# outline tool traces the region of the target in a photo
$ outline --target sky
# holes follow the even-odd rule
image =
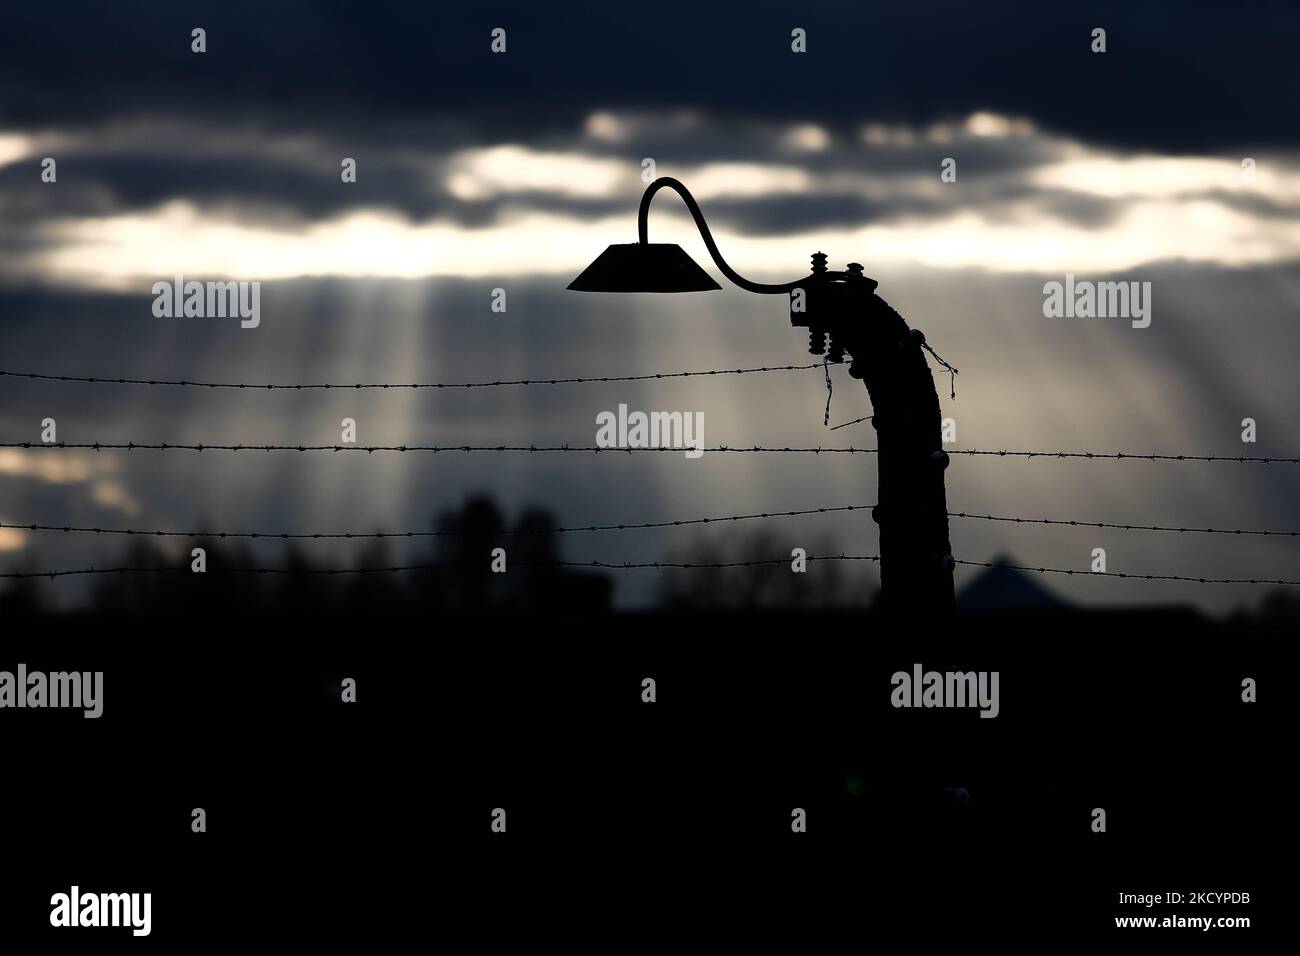
[[[1244,4],[1228,19],[1211,4],[822,4],[482,5],[456,12],[432,4],[74,4],[7,11],[0,53],[0,370],[60,375],[258,382],[467,382],[808,364],[812,359],[782,300],[735,290],[677,296],[586,296],[563,288],[609,243],[633,241],[647,161],[692,189],[730,265],[759,282],[804,276],[812,252],[863,264],[880,292],[959,372],[954,400],[936,367],[943,412],[957,428],[951,446],[1294,457],[1300,275],[1300,84],[1294,58],[1300,15],[1293,4]],[[309,531],[419,529],[475,491],[492,492],[510,513],[540,502],[564,524],[631,523],[874,503],[876,462],[867,456],[390,454],[328,456],[0,450],[0,522]],[[334,443],[347,416],[364,444],[592,444],[599,412],[628,408],[703,412],[707,445],[874,445],[869,424],[828,431],[821,369],[641,382],[427,391],[217,391],[0,379],[1,440],[38,442],[43,418],[54,418],[63,441]],[[1300,531],[1295,465],[954,458],[946,478],[952,511],[1101,522]],[[1113,572],[1300,578],[1294,540],[1017,525],[953,518],[954,555],[1086,570],[1100,546]],[[1056,577],[1041,582],[1072,601],[1095,605],[1189,603],[1218,613],[1259,600],[1259,588]],[[176,276],[261,282],[261,322],[154,315],[152,285]],[[1045,316],[1044,283],[1084,280],[1150,283],[1151,322]],[[112,561],[115,542],[0,528],[0,569],[65,568]],[[701,536],[675,529],[567,537],[565,558],[640,561],[690,554]],[[783,554],[805,542],[858,554],[876,553],[875,527],[864,513],[772,520]],[[717,275],[680,201],[665,191],[651,209],[650,240],[676,243]],[[835,368],[831,425],[870,414],[864,389]],[[654,571],[619,574],[615,600],[629,608],[654,598]],[[46,585],[49,598],[75,604],[81,587],[73,580]],[[320,544],[320,559],[351,564],[351,549]],[[206,30],[206,53],[191,50],[193,28]],[[491,52],[493,29],[505,29],[506,52]],[[356,160],[356,182],[341,181],[343,159]],[[1257,442],[1242,443],[1243,419],[1256,422]],[[1092,52],[1094,28],[1106,30],[1106,52]],[[806,31],[806,53],[790,49],[794,29]],[[56,182],[41,181],[46,157],[56,160]],[[506,312],[491,311],[496,288],[506,290]]]

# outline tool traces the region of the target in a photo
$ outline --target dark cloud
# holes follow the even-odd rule
[[[1262,192],[1244,191],[1213,190],[1197,194],[1198,198],[1208,199],[1233,209],[1262,219],[1273,220],[1294,220],[1300,217],[1300,208],[1295,203],[1280,201]]]
[[[913,3],[882,6],[848,2],[713,4],[666,2],[638,8],[606,3],[467,5],[333,2],[278,6],[259,2],[102,4],[85,1],[10,9],[0,41],[0,120],[11,125],[77,124],[110,116],[195,115],[268,119],[284,129],[347,124],[372,136],[420,136],[421,125],[453,117],[461,127],[491,138],[534,139],[576,121],[593,107],[667,109],[687,107],[742,117],[821,122],[844,131],[870,119],[919,124],[980,109],[1021,116],[1084,140],[1168,151],[1227,152],[1298,144],[1294,105],[1300,95],[1300,72],[1293,69],[1300,17],[1294,4],[1283,2],[1161,4]],[[209,53],[189,53],[189,30],[196,25],[208,29]],[[489,31],[498,25],[508,29],[509,53],[489,53]],[[790,53],[789,33],[796,25],[809,31],[809,53]],[[1089,52],[1090,30],[1108,30],[1108,53]]]
[[[358,181],[341,187],[338,162],[350,147],[333,131],[322,137],[255,137],[237,128],[207,127],[198,134],[193,126],[155,121],[148,129],[106,127],[103,139],[81,138],[60,150],[58,188],[39,186],[36,165],[28,159],[0,170],[0,206],[6,213],[0,239],[16,249],[39,242],[31,230],[56,220],[153,209],[173,199],[231,214],[245,222],[265,222],[288,227],[361,209],[391,210],[414,222],[436,218],[469,228],[491,226],[507,208],[553,213],[580,220],[630,212],[626,195],[600,198],[518,187],[471,200],[452,194],[447,185],[454,168],[454,147],[357,150]],[[700,114],[684,125],[664,116],[677,139],[656,154],[668,173],[712,162],[740,162],[801,171],[809,176],[810,191],[761,197],[715,197],[706,202],[711,220],[763,236],[917,217],[944,217],[960,207],[998,216],[1008,202],[1042,198],[1047,213],[1091,228],[1108,223],[1116,213],[1114,202],[1069,192],[1033,187],[1019,174],[1063,155],[1060,141],[1033,134],[981,138],[954,127],[945,143],[923,139],[870,146],[857,137],[838,137],[821,151],[792,151],[782,138],[788,128],[753,122],[715,122]],[[616,146],[583,136],[576,127],[564,143],[554,136],[537,151],[619,160],[626,165],[629,185],[638,185],[642,156],[653,148],[644,131],[657,117],[642,114],[614,118],[633,135]],[[960,185],[937,195],[916,191],[925,169],[938,174],[940,159],[951,152],[960,155]]]
[[[1046,190],[1035,194],[1035,200],[1040,210],[1053,218],[1088,229],[1100,229],[1113,223],[1120,217],[1126,207],[1123,201],[1092,195],[1062,190]]]
[[[855,228],[912,214],[927,216],[944,213],[950,210],[948,204],[928,197],[902,196],[891,199],[876,200],[852,193],[828,193],[812,196],[792,195],[740,200],[723,199],[708,202],[709,220],[751,235],[787,235],[837,227]]]
[[[838,227],[854,228],[912,217],[923,219],[938,218],[952,214],[957,209],[978,211],[992,224],[1014,216],[1008,204],[1020,200],[1033,200],[1036,210],[1061,221],[1093,230],[1111,224],[1124,210],[1124,202],[1066,190],[1038,189],[1019,183],[998,182],[988,187],[954,191],[953,199],[900,193],[874,200],[855,193],[829,193],[810,196],[794,195],[738,200],[714,200],[708,204],[710,219],[750,235],[781,235],[807,233]]]

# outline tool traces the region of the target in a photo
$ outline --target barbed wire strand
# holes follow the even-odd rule
[[[1300,531],[1241,529],[1226,529],[1160,525],[1143,525],[1127,523],[1083,521],[1079,520],[1032,518],[960,512],[948,512],[949,517],[984,520],[1013,523],[1080,527],[1134,531],[1260,536],[1278,536],[1295,537],[1300,536]]]
[[[455,530],[348,532],[290,532],[138,529],[0,522],[0,529],[64,533],[84,533],[144,537],[183,537],[187,538],[313,540],[320,539],[387,539],[468,536],[471,532]],[[650,522],[499,530],[494,535],[506,537],[557,534],[658,529],[762,519],[806,516],[871,510],[875,505],[847,505],[784,511],[762,512]],[[1139,531],[1228,535],[1300,537],[1300,531],[1209,528],[1023,517],[948,511],[949,518],[974,519],[1012,523]]]
[[[829,426],[830,411],[833,391],[833,386],[829,371],[831,363],[827,357],[823,363],[823,368],[825,375],[825,384],[827,391],[826,402],[824,416],[824,428]]]
[[[1210,578],[1189,576],[1158,574],[1145,574],[1112,571],[1100,572],[1084,570],[1037,567],[998,562],[994,563],[956,559],[956,563],[960,565],[988,568],[1004,568],[1027,572],[1081,576],[1107,577],[1142,580],[1178,581],[1205,584],[1236,584],[1300,586],[1299,580],[1251,578]]]
[[[0,377],[76,383],[251,390],[441,389],[467,389],[514,386],[541,386],[571,384],[608,383],[725,375],[735,375],[822,368],[823,362],[804,365],[767,366],[611,376],[503,380],[457,383],[252,383],[75,376],[0,370]]]
[[[439,537],[463,537],[477,532],[443,530],[353,533],[349,532],[252,532],[182,531],[119,529],[31,524],[13,524],[0,522],[0,527],[18,530],[108,534],[147,537],[187,537],[273,539],[353,539]],[[548,534],[637,530],[666,528],[767,518],[799,516],[850,511],[870,510],[871,505],[849,505],[780,512],[769,512],[648,522],[530,529],[501,530],[493,533],[500,536],[531,536]]]
[[[1300,457],[1285,457],[1235,456],[1116,452],[1068,451],[1022,451],[965,449],[948,451],[948,455],[994,456],[1001,457],[1099,459],[1170,461],[1240,462],[1300,464]]]
[[[959,374],[959,370],[947,362],[927,343],[923,342],[922,345],[950,374],[950,397],[955,401],[955,378]]]
[[[1298,580],[1254,578],[1214,578],[1161,574],[1144,574],[1125,572],[1099,572],[955,559],[958,565],[988,568],[1004,568],[1034,573],[1073,575],[1155,581],[1175,581],[1205,584],[1234,584],[1300,586]],[[514,566],[532,567],[619,570],[660,569],[718,569],[786,564],[790,557],[744,561],[700,563],[663,561],[651,562],[558,561],[523,563]],[[359,575],[454,569],[482,569],[479,565],[455,563],[356,568],[280,568],[252,567],[211,568],[203,573],[265,575]],[[36,572],[9,572],[0,574],[0,579],[56,578],[81,575],[190,572],[189,565],[176,566],[93,568]],[[806,561],[880,561],[879,555],[841,555],[807,556]]]
[[[52,443],[36,442],[0,442],[0,447],[30,450],[154,450],[225,451],[368,452],[495,452],[628,454],[639,453],[681,453],[688,450],[715,453],[863,454],[878,454],[877,448],[839,447],[713,446],[696,449],[689,447],[613,447],[565,445],[409,445],[303,444],[96,442],[73,443],[60,441]],[[987,450],[964,449],[946,451],[950,455],[1074,459],[1097,459],[1300,464],[1300,457],[1276,457],[1107,452]]]
[[[729,562],[679,562],[667,561],[645,562],[568,561],[514,562],[512,567],[626,570],[649,569],[719,569],[786,564],[793,559],[783,557]],[[315,568],[233,567],[209,568],[202,573],[268,575],[334,575],[394,573],[429,570],[482,570],[482,565],[459,562],[356,568]],[[36,572],[12,572],[0,574],[0,578],[52,578],[81,575],[190,572],[190,565],[178,565],[93,568]],[[880,561],[879,555],[841,555],[832,556],[807,556],[806,561],[838,560],[847,561]]]
[[[612,447],[567,445],[426,445],[289,444],[126,442],[90,442],[74,443],[61,441],[54,443],[30,442],[0,442],[0,448],[17,448],[29,450],[71,449],[76,450],[168,451],[181,450],[202,452],[207,451],[368,452],[395,452],[399,453],[422,452],[458,452],[601,453],[611,454],[658,453],[682,454],[687,451],[722,453],[746,453],[877,454],[876,448],[838,447],[786,447],[752,446],[746,447],[714,446],[695,449],[691,446],[671,447]]]

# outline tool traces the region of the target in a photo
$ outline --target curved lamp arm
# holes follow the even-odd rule
[[[660,177],[650,184],[644,193],[640,203],[638,218],[639,241],[643,244],[648,244],[648,213],[652,198],[662,188],[669,187],[680,195],[692,216],[710,255],[721,272],[735,285],[750,292],[765,294],[784,294],[807,283],[805,278],[782,284],[767,284],[754,282],[743,277],[730,267],[722,257],[708,227],[698,203],[682,183],[672,177]]]

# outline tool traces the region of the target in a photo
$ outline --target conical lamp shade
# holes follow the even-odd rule
[[[719,290],[720,286],[690,258],[682,248],[675,244],[630,243],[611,245],[585,270],[567,286],[569,290],[591,292],[646,292],[669,293]]]

